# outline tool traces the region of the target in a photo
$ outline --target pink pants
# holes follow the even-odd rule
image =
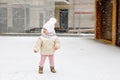
[[[42,67],[43,67],[46,59],[48,56],[49,60],[50,66],[54,66],[54,55],[41,55],[41,58],[39,66]]]

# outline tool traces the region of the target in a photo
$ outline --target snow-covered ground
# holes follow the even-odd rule
[[[48,58],[45,64],[44,73],[45,74],[38,74],[38,68],[40,56],[39,53],[34,53],[33,50],[34,45],[38,37],[17,37],[0,36],[0,80],[120,80],[120,48],[112,45],[100,43],[100,42],[93,40],[95,39],[80,37],[60,37],[61,43],[61,47],[57,52],[56,50],[55,59],[55,65],[57,73],[54,74],[50,72],[49,67],[49,65]]]

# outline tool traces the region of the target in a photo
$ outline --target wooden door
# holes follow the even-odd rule
[[[120,0],[117,0],[117,26],[116,33],[117,31],[116,36],[116,45],[120,46]]]
[[[113,0],[101,0],[101,38],[107,40],[112,41],[112,14],[113,4]]]

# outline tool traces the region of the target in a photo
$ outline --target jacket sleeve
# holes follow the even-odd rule
[[[40,51],[41,45],[42,45],[42,41],[41,38],[39,38],[36,43],[34,47],[34,50],[38,51],[36,52]]]
[[[58,37],[55,39],[55,48],[60,48],[60,41]]]

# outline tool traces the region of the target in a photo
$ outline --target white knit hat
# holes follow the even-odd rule
[[[55,33],[55,28],[54,30],[55,26],[55,25],[57,21],[55,18],[50,18],[49,21],[45,22],[47,23],[43,25],[43,29],[44,28],[48,30],[48,33]]]

